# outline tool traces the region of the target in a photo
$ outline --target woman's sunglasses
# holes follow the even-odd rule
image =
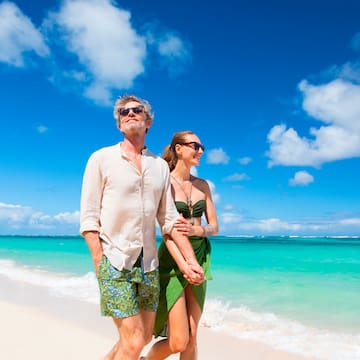
[[[130,112],[131,111],[135,114],[139,114],[143,112],[144,111],[144,107],[142,106],[136,106],[138,107],[121,108],[118,111],[121,117],[122,116],[127,116]]]
[[[187,142],[185,143],[180,143],[180,145],[183,145],[192,147],[195,151],[199,151],[200,149],[204,152],[205,151],[205,147],[204,145],[197,142]]]

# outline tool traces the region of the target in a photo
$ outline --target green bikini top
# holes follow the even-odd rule
[[[182,214],[186,219],[195,218],[201,217],[205,211],[206,203],[204,199],[200,200],[198,200],[192,207],[192,214],[191,214],[189,206],[183,201],[175,201],[176,209],[177,207],[178,212]]]

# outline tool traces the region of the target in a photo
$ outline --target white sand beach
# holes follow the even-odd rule
[[[0,302],[1,336],[0,359],[13,360],[27,359],[32,360],[76,360],[98,360],[111,348],[116,338],[115,328],[109,318],[100,317],[98,306],[79,301],[51,296],[45,289],[11,281],[4,277],[0,277]],[[201,327],[199,337],[199,360],[239,359],[256,360],[301,360],[309,359],[296,354],[276,350],[259,342],[247,341],[242,340],[215,332],[207,328]],[[168,359],[178,359],[178,355],[174,355]]]

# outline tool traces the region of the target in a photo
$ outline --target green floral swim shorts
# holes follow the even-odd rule
[[[139,309],[156,312],[158,306],[159,296],[159,274],[158,269],[145,273],[142,272],[141,266],[134,266],[132,270],[124,269],[120,271],[111,265],[105,254],[101,261],[98,276],[98,280],[100,292],[100,298],[101,314],[104,316],[110,316],[114,318],[124,318],[132,316],[139,313]]]

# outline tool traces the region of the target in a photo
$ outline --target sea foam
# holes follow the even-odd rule
[[[87,274],[80,276],[75,276],[71,274],[46,271],[40,268],[36,268],[17,264],[11,260],[0,260],[0,274],[12,280],[28,284],[47,288],[51,295],[60,297],[62,296],[89,302],[92,303],[99,303],[99,294],[97,282],[94,272],[88,272]]]
[[[207,299],[201,321],[201,325],[212,329],[238,338],[259,341],[269,345],[276,349],[288,351],[325,360],[349,360],[360,359],[360,334],[352,334],[338,333],[324,329],[319,329],[303,325],[299,322],[279,317],[272,313],[266,313],[254,312],[250,309],[244,306],[232,307],[230,303],[217,299]]]

